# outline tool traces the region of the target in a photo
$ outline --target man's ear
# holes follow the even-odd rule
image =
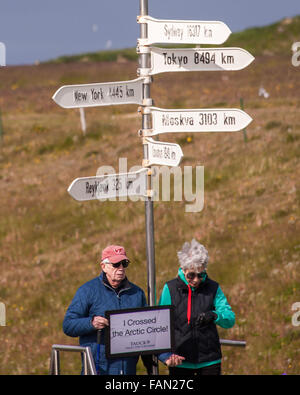
[[[102,271],[106,273],[105,267],[106,265],[104,263],[100,262],[100,266],[102,270]]]

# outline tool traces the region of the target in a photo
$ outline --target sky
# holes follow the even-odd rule
[[[139,36],[139,26],[136,22],[136,18],[139,13],[140,0],[0,0],[0,42],[5,43],[6,53],[6,65],[32,64],[38,61],[45,61],[61,56],[110,49],[130,48],[135,47]],[[148,0],[148,14],[156,19],[207,20],[220,21],[226,23],[233,33],[250,27],[267,25],[287,17],[291,17],[300,14],[300,0]]]

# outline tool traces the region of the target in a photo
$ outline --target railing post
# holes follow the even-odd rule
[[[83,364],[83,375],[97,375],[96,370],[93,358],[90,347],[77,346],[65,345],[60,345],[56,344],[52,346],[52,350],[51,354],[49,374],[52,375],[60,375],[60,358],[59,351],[79,352],[82,354]]]
[[[51,355],[50,366],[50,375],[59,375],[60,373],[60,366],[59,355],[59,351],[55,349],[52,349]]]

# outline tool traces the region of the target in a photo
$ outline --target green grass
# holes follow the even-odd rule
[[[253,56],[264,55],[262,54],[272,55],[276,54],[281,55],[288,55],[292,56],[291,45],[294,42],[299,41],[300,21],[300,15],[291,18],[282,20],[267,26],[249,28],[243,31],[232,33],[226,42],[218,47],[240,47],[249,51]],[[80,62],[114,62],[121,58],[131,61],[136,61],[138,57],[135,47],[116,50],[106,50],[86,53],[68,56],[62,56],[49,62],[59,63]],[[190,45],[172,45],[172,47],[194,47]],[[207,45],[207,47],[215,47],[212,45]],[[79,81],[77,77],[77,84]]]
[[[76,61],[85,62],[114,62],[122,58],[129,61],[135,61],[137,58],[137,56],[135,48],[126,48],[128,49],[112,50],[107,50],[96,52],[91,52],[82,54],[74,55],[68,55],[59,57],[56,59],[48,62],[61,63],[78,62]]]

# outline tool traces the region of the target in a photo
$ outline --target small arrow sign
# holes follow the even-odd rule
[[[119,197],[138,196],[147,196],[147,175],[148,169],[143,168],[136,172],[113,174],[91,177],[84,177],[75,179],[70,185],[68,189],[69,194],[77,201],[102,200]]]
[[[153,18],[149,16],[142,16],[138,18],[138,23],[146,23],[148,30],[148,37],[145,39],[139,39],[139,45],[150,45],[154,43],[158,43],[199,44],[221,44],[225,42],[231,33],[231,31],[225,23],[218,21],[198,21],[190,20],[192,21],[178,20],[161,20]]]
[[[52,98],[57,104],[64,108],[75,108],[90,107],[125,104],[143,104],[143,95],[142,90],[143,78],[137,78],[137,79],[129,81],[112,82],[91,84],[71,85],[63,86],[56,91]]]
[[[159,165],[174,166],[178,166],[183,156],[183,153],[181,148],[178,144],[172,143],[160,142],[156,141],[151,138],[146,138],[148,146],[148,164],[151,165],[155,164]]]
[[[198,49],[194,48],[186,49],[167,49],[151,47],[151,68],[149,72],[152,75],[167,72],[194,71],[227,71],[240,70],[247,67],[255,58],[246,50],[239,48],[204,48]]]
[[[6,66],[6,48],[4,43],[0,42],[0,66]]]
[[[248,126],[252,119],[248,114],[241,110],[237,109],[185,109],[187,110],[162,109],[154,107],[150,107],[150,111],[152,116],[152,130],[146,134],[151,136],[163,133],[186,132],[235,132],[243,129]]]

